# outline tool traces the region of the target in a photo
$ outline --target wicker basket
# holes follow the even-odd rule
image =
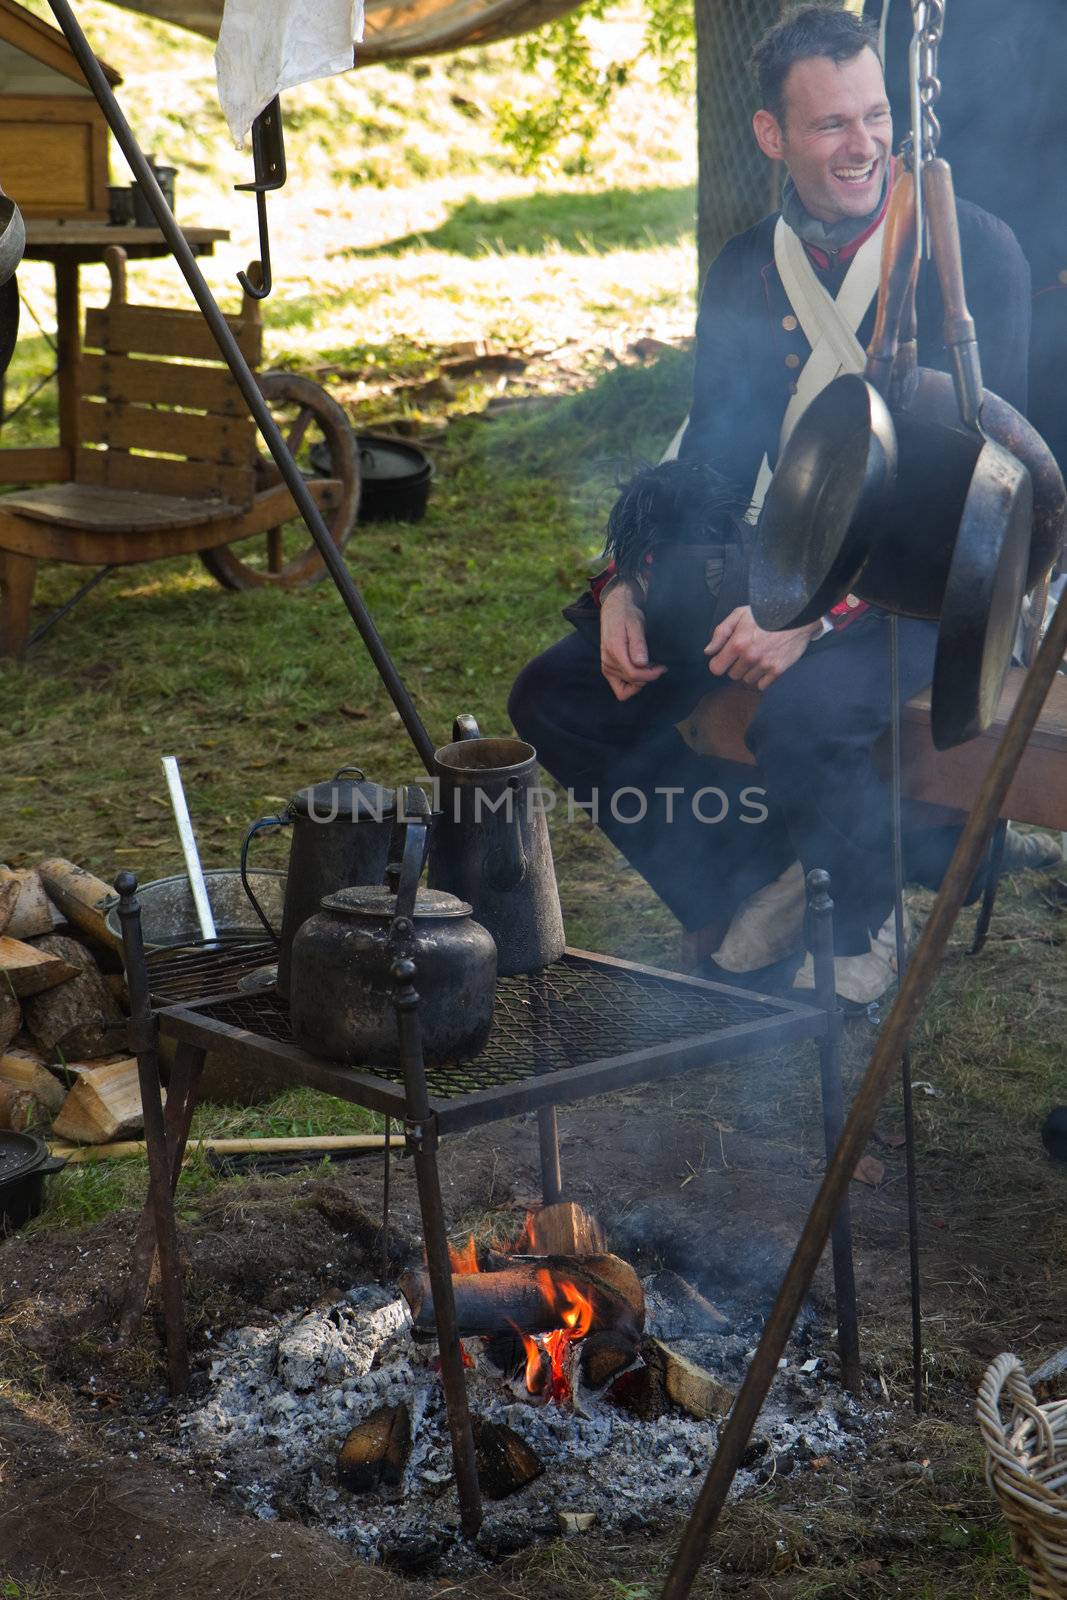
[[[1002,1354],[989,1366],[978,1391],[978,1418],[986,1453],[986,1475],[1010,1527],[1015,1556],[1028,1573],[1033,1600],[1067,1600],[1067,1400],[1038,1405],[1020,1362],[1010,1354]],[[1000,1409],[1005,1400],[1011,1408],[1010,1422],[1004,1422]]]

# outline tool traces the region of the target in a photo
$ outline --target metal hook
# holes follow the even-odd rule
[[[253,161],[255,177],[252,183],[235,185],[236,191],[256,193],[260,259],[259,266],[259,283],[255,284],[249,274],[243,271],[237,274],[238,282],[246,294],[256,300],[262,300],[271,293],[272,277],[266,202],[266,193],[280,188],[285,184],[287,175],[280,98],[276,95],[252,122]]]

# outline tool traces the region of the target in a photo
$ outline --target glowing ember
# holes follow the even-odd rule
[[[463,1249],[457,1250],[449,1243],[448,1250],[451,1268],[454,1276],[465,1276],[480,1273],[474,1237],[472,1233]]]

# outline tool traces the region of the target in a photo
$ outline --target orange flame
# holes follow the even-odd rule
[[[567,1280],[555,1280],[547,1269],[541,1269],[534,1278],[550,1307],[560,1319],[561,1327],[538,1338],[516,1329],[525,1353],[525,1387],[530,1394],[540,1394],[559,1403],[566,1402],[571,1396],[572,1390],[565,1371],[567,1351],[573,1341],[584,1337],[590,1330],[594,1315],[594,1305],[575,1284]]]
[[[472,1233],[463,1249],[457,1250],[449,1243],[448,1248],[450,1264],[454,1276],[462,1276],[480,1273],[474,1236]]]

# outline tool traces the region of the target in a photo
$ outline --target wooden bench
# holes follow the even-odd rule
[[[993,724],[982,736],[948,751],[936,751],[929,731],[930,691],[924,691],[905,705],[902,723],[902,768],[904,795],[932,807],[931,821],[944,820],[945,808],[957,813],[970,806],[991,763],[996,746],[1025,676],[1024,667],[1011,668]],[[1067,676],[1059,673],[1055,680],[1002,807],[1001,816],[1059,832],[1067,830]],[[705,697],[678,729],[693,750],[749,765],[755,764],[743,740],[759,701],[759,691],[731,682]],[[692,964],[711,952],[722,932],[711,928],[684,935],[683,956]],[[888,770],[888,740],[884,740],[879,751],[884,770]]]

